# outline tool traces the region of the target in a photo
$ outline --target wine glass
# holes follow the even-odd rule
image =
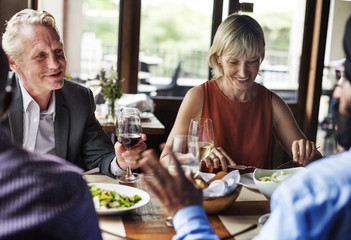
[[[139,109],[135,108],[124,107],[124,108],[119,109],[117,119],[116,133],[118,142],[120,142],[128,151],[134,146],[139,143],[141,136],[142,130]],[[138,180],[138,174],[131,171],[131,161],[129,156],[126,162],[128,162],[128,166],[125,173],[117,176],[117,178],[120,182],[127,183],[132,183]]]
[[[200,162],[199,147],[198,138],[193,136],[187,135],[177,135],[173,137],[171,152],[169,159],[168,170],[171,174],[175,174],[176,169],[175,162],[178,161],[185,174],[187,174],[190,172],[191,176],[194,178],[199,174]],[[172,221],[172,217],[168,216],[166,219],[166,226],[173,226]]]
[[[173,137],[172,146],[172,153],[169,160],[168,170],[171,174],[175,174],[175,161],[179,162],[183,170],[186,175],[189,171],[194,179],[197,176],[199,172],[200,157],[199,150],[199,143],[197,138],[193,136],[187,135],[177,135]]]
[[[199,152],[201,161],[205,158],[209,156],[214,146],[214,137],[213,124],[211,119],[207,118],[193,118],[191,120],[188,133],[189,135],[198,139],[199,148]]]

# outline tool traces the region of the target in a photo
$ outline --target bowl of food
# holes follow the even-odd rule
[[[269,200],[270,200],[271,196],[276,189],[284,180],[298,172],[304,170],[304,168],[302,167],[295,167],[297,168],[275,169],[258,169],[260,168],[255,169],[253,176],[253,179],[259,191]]]
[[[215,214],[219,213],[223,211],[233,204],[233,203],[238,197],[241,191],[242,186],[238,184],[231,178],[225,178],[228,173],[224,172],[219,172],[212,178],[207,182],[200,178],[195,179],[196,182],[203,190],[212,188],[213,189],[219,193],[218,196],[207,196],[204,193],[203,201],[203,205],[204,209],[207,214]],[[228,188],[228,181],[230,185],[232,181],[235,184],[230,187],[230,190],[226,191]],[[238,175],[240,179],[240,175],[238,174]]]

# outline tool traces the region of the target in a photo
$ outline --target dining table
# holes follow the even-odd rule
[[[135,209],[118,214],[106,215],[98,215],[99,220],[99,224],[102,234],[104,240],[121,239],[141,239],[164,240],[171,239],[176,234],[174,228],[167,226],[165,222],[167,214],[157,199],[140,180],[130,184],[120,183],[115,179],[105,175],[97,174],[83,175],[87,183],[100,183],[121,184],[140,189],[146,192],[150,195],[150,201],[145,205]],[[270,212],[270,205],[268,200],[256,189],[243,186],[237,199],[227,208],[218,214],[208,214],[208,218],[211,225],[214,230],[219,237],[224,237],[242,230],[254,224],[257,224],[260,217]],[[236,240],[243,240],[250,239],[255,236],[259,231],[262,225],[258,224],[258,227],[250,231],[235,237]],[[145,175],[149,182],[153,180],[154,176],[150,175]]]

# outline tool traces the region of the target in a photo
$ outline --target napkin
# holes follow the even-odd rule
[[[236,188],[238,183],[240,179],[240,175],[238,170],[235,170],[230,172],[223,178],[222,179],[213,181],[207,188],[203,190],[203,196],[206,197],[214,197],[223,196],[228,193],[232,191]],[[207,182],[213,177],[215,176],[215,174],[199,172],[200,176]]]
[[[154,110],[154,103],[152,99],[148,96],[145,94],[140,93],[138,94],[123,94],[121,98],[117,100],[117,102],[118,106],[122,106],[138,108],[140,112],[153,112]]]

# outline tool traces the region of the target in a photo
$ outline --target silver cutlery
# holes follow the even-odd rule
[[[237,236],[252,230],[256,228],[258,225],[259,224],[254,224],[245,229],[234,234],[226,236],[221,238],[221,240],[224,240],[231,239]],[[266,224],[265,223],[268,219],[270,215],[270,213],[268,213],[263,215],[258,219],[258,223],[262,225]]]
[[[255,166],[250,166],[242,165],[230,166],[232,165],[227,165],[227,168],[237,169],[238,170],[242,170],[256,168]]]

